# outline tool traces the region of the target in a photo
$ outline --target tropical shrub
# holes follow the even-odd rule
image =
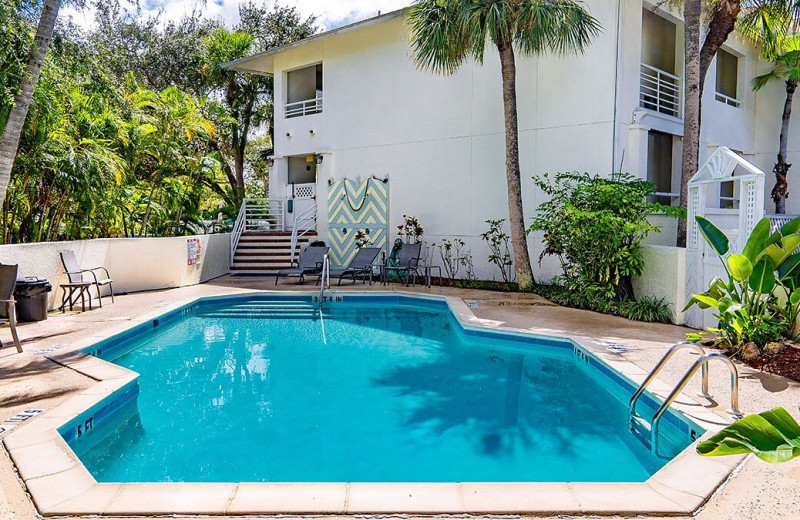
[[[503,231],[503,224],[506,219],[490,220],[485,221],[489,226],[488,230],[481,234],[481,238],[487,243],[490,249],[490,253],[488,257],[490,263],[495,265],[499,269],[503,283],[513,283],[514,277],[514,266],[509,243],[511,237]]]
[[[704,456],[740,455],[753,453],[759,458],[769,463],[774,464],[786,462],[800,456],[800,426],[785,409],[778,407],[772,410],[755,415],[747,416],[730,425],[707,440],[698,444],[697,449],[698,453]]]
[[[562,274],[555,281],[571,291],[596,295],[608,300],[633,299],[632,276],[640,274],[644,268],[640,242],[650,233],[660,230],[647,220],[648,215],[659,212],[674,216],[678,215],[678,209],[648,201],[656,192],[655,185],[627,174],[620,174],[610,178],[576,172],[558,174],[551,178],[549,174],[534,177],[534,183],[550,199],[540,205],[528,232],[540,231],[544,233],[545,248],[539,259],[540,263],[545,256],[556,256],[561,264]]]
[[[697,304],[702,309],[713,308],[719,323],[716,328],[711,328],[707,331],[715,333],[721,346],[735,349],[749,342],[762,346],[768,342],[777,340],[795,329],[800,299],[800,253],[794,253],[800,245],[800,218],[794,219],[772,233],[769,219],[765,218],[758,222],[748,239],[741,253],[729,254],[729,238],[710,221],[698,215],[696,220],[705,239],[718,257],[727,275],[727,282],[719,278],[712,279],[706,292],[693,295],[684,311]],[[689,334],[688,339],[697,341],[701,338],[699,334]]]
[[[555,284],[548,285],[538,284],[533,287],[532,291],[562,306],[590,310],[623,317],[636,321],[666,323],[672,323],[672,317],[669,306],[663,299],[643,297],[636,301],[628,300],[617,301],[606,298],[599,294],[586,293],[578,291],[572,291],[563,286]]]

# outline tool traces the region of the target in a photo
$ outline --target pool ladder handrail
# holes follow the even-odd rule
[[[739,409],[739,393],[738,370],[736,366],[729,357],[721,353],[713,352],[704,355],[695,362],[684,375],[655,414],[651,423],[651,444],[653,452],[657,453],[658,426],[661,418],[689,381],[701,366],[707,370],[708,362],[713,359],[719,359],[727,365],[731,374],[731,408],[725,411],[729,414],[739,419],[743,414]]]
[[[664,355],[632,396],[629,403],[629,415],[632,419],[636,414],[636,403],[648,386],[657,376],[672,356],[680,350],[690,348],[702,356],[706,354],[705,350],[695,343],[686,341],[673,345]],[[701,390],[698,394],[699,397],[711,398],[712,396],[709,391],[708,367],[706,362],[702,366],[702,379]]]
[[[324,300],[324,294],[326,283],[326,281],[330,289],[330,274],[329,255],[326,253],[323,258],[321,277],[321,284],[319,300],[319,308],[323,308],[322,307]]]

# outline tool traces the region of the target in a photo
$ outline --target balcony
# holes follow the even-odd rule
[[[671,116],[681,118],[680,98],[681,94],[681,78],[675,75],[642,62],[640,74],[640,107]]]
[[[287,119],[321,113],[323,108],[323,101],[321,91],[315,98],[311,99],[288,103],[285,106],[285,116]]]

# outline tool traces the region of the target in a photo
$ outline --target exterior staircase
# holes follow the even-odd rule
[[[232,274],[264,274],[268,272],[291,268],[292,240],[292,231],[246,231],[241,234],[233,256],[233,260],[230,270]],[[297,238],[297,248],[298,252],[311,242],[317,239],[316,232],[308,232],[304,235]]]

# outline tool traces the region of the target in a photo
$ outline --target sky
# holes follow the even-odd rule
[[[283,5],[295,6],[305,15],[315,14],[319,16],[318,23],[321,29],[328,30],[377,15],[379,11],[385,13],[410,5],[411,0],[276,0]],[[171,0],[140,0],[143,11],[154,14],[161,10],[164,10],[164,18],[174,20],[180,19],[183,15],[193,10],[196,6],[210,18],[225,20],[229,25],[238,21],[238,4],[243,0]],[[65,7],[62,14],[71,18],[78,26],[89,27],[93,24],[93,13],[91,9],[78,11],[73,8]],[[275,0],[266,0],[267,5],[273,5]]]

